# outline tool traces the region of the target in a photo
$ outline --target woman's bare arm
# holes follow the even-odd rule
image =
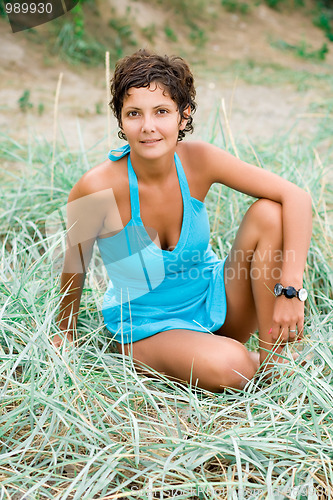
[[[303,273],[312,232],[312,210],[311,195],[291,182],[273,173],[242,161],[230,154],[216,147],[209,144],[199,142],[193,143],[193,158],[200,162],[210,185],[217,182],[256,198],[265,198],[280,203],[283,209],[284,245],[284,257],[282,271],[282,279],[300,285],[302,284]],[[287,258],[291,255],[295,258]]]
[[[284,286],[302,287],[303,275],[312,232],[312,204],[310,195],[298,186],[273,173],[242,161],[230,154],[210,144],[198,142],[191,144],[191,156],[194,162],[199,163],[204,171],[205,181],[210,185],[217,182],[256,198],[265,198],[280,203],[282,207],[283,239],[282,264],[282,272],[280,280]],[[282,296],[276,299],[274,313],[272,338],[276,340],[278,330],[277,325],[294,321],[292,317],[296,316],[300,319],[296,322],[302,326],[304,315],[304,304],[300,301],[291,301]]]
[[[80,243],[72,247],[67,247],[63,271],[61,275],[61,283],[60,287],[61,299],[59,313],[57,320],[58,325],[69,341],[72,341],[76,330],[77,321],[82,292],[86,274],[86,269],[88,268],[91,258],[94,241],[94,239],[81,245]],[[58,334],[53,340],[54,345],[59,345],[63,342]]]
[[[101,232],[108,205],[107,194],[111,189],[91,192],[91,185],[96,188],[87,175],[82,177],[72,189],[68,198],[67,211],[67,240],[66,251],[61,279],[61,291],[62,296],[60,304],[60,309],[57,321],[59,327],[68,340],[72,342],[76,327],[81,297],[87,270],[91,259],[94,243],[97,237]],[[54,345],[59,346],[63,340],[58,334],[53,339]]]

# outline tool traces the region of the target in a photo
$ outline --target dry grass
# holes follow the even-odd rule
[[[0,499],[126,499],[181,498],[185,499],[266,498],[330,498],[333,486],[332,453],[333,431],[332,407],[333,393],[332,376],[333,360],[332,335],[332,218],[327,206],[332,200],[332,187],[322,184],[328,157],[320,160],[314,144],[300,141],[298,145],[289,144],[285,138],[278,138],[260,147],[235,144],[240,157],[276,171],[309,190],[313,196],[314,228],[305,281],[310,292],[307,308],[305,334],[298,362],[289,362],[287,375],[267,385],[257,378],[249,382],[243,391],[215,394],[173,382],[156,373],[149,377],[136,372],[130,358],[124,358],[115,352],[111,338],[103,327],[101,313],[93,299],[94,269],[99,270],[100,261],[97,255],[87,280],[87,290],[83,297],[80,324],[81,339],[75,349],[56,351],[48,340],[56,331],[55,320],[59,299],[59,284],[44,226],[46,216],[64,204],[70,187],[83,172],[87,156],[61,151],[55,156],[53,200],[50,188],[50,168],[45,160],[51,156],[52,146],[33,143],[25,147],[3,137],[1,153],[3,159],[24,162],[26,175],[16,175],[3,183],[0,226],[2,244],[0,270],[0,480]],[[251,199],[214,185],[207,201],[212,227],[212,243],[217,253],[226,253],[229,249],[239,222]],[[224,147],[224,133],[216,133],[213,142]],[[258,346],[254,336],[249,345],[253,350]],[[224,131],[221,122],[214,125]]]

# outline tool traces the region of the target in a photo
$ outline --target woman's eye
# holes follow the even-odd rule
[[[136,111],[130,111],[128,114],[129,117],[133,117],[138,116],[138,112]]]
[[[159,114],[166,114],[168,111],[165,109],[160,109],[156,112]]]

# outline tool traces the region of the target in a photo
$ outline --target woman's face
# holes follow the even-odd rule
[[[148,159],[157,159],[171,152],[174,152],[177,142],[179,130],[185,128],[187,120],[180,121],[180,115],[176,104],[164,88],[157,82],[153,82],[149,87],[135,88],[130,88],[127,95],[124,100],[121,117],[122,119],[122,130],[125,134],[133,152],[142,157]]]

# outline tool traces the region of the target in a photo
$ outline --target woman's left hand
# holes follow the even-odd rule
[[[273,312],[273,319],[271,333],[271,337],[273,342],[279,341],[283,344],[290,342],[294,342],[296,339],[299,340],[303,337],[304,319],[304,303],[296,298],[289,299],[283,296],[281,296],[276,298]]]

